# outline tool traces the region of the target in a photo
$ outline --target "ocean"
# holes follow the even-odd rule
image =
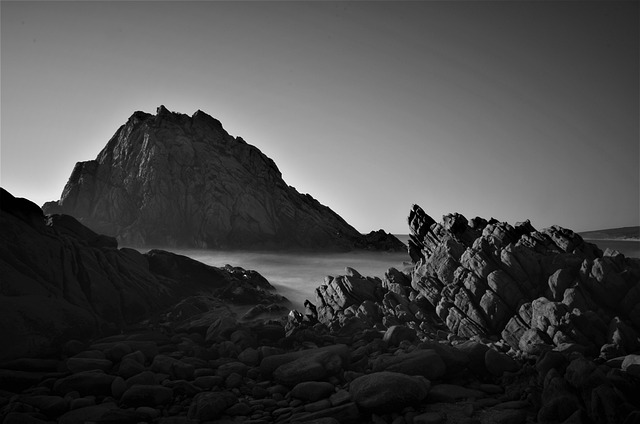
[[[382,277],[388,268],[393,267],[401,270],[411,260],[406,252],[393,253],[383,252],[314,253],[294,253],[246,251],[183,250],[173,250],[173,252],[187,256],[209,265],[221,267],[227,264],[257,271],[267,279],[278,291],[292,302],[292,309],[304,311],[303,303],[307,299],[316,304],[315,288],[323,284],[325,276],[330,275],[335,276],[345,274],[345,267],[351,267],[365,276],[375,276]]]
[[[618,251],[623,254],[627,257],[634,258],[640,258],[640,240],[636,239],[623,240],[619,239],[586,239],[584,240],[595,244],[604,251],[607,247]]]
[[[176,253],[184,255],[212,266],[221,267],[227,264],[257,271],[262,275],[275,287],[279,293],[287,297],[292,303],[291,309],[304,310],[303,303],[307,299],[316,304],[315,288],[323,284],[325,276],[345,274],[345,267],[351,267],[365,276],[373,276],[382,277],[388,268],[393,267],[401,270],[410,264],[410,258],[406,252],[391,253],[387,252],[372,252],[364,251],[341,253],[294,253],[247,251],[180,250],[170,249]],[[587,240],[596,244],[603,250],[609,247],[617,250],[629,257],[640,258],[640,240],[629,241],[621,240]],[[409,235],[395,235],[406,244]]]

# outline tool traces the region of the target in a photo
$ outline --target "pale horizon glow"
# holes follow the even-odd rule
[[[94,159],[121,124],[137,109],[154,114],[158,106],[190,115],[199,109],[220,120],[229,134],[242,137],[276,162],[286,183],[316,198],[363,233],[382,228],[391,233],[408,233],[406,218],[414,202],[437,220],[451,211],[514,223],[529,219],[536,228],[558,225],[580,231],[640,225],[639,57],[638,4],[634,2],[494,2],[390,2],[153,2],[28,2],[1,1],[1,17],[1,150],[0,186],[38,204],[58,200],[76,162]]]

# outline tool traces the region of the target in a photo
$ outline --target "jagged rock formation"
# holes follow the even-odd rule
[[[198,292],[236,304],[251,304],[281,302],[285,299],[273,292],[273,287],[259,274],[239,268],[217,268],[205,265],[186,257],[158,250],[143,254],[128,248],[118,249],[115,238],[98,235],[70,216],[60,215],[45,216],[40,208],[28,200],[14,197],[4,189],[0,189],[0,331],[1,340],[0,359],[41,354],[70,338],[88,338],[104,332],[114,331],[159,311],[193,293]]]
[[[404,246],[392,235],[373,233],[366,238],[330,209],[308,195],[302,195],[285,183],[275,163],[257,148],[246,143],[242,138],[230,136],[218,121],[200,110],[191,116],[170,112],[162,105],[154,115],[136,111],[118,130],[95,160],[77,163],[59,201],[46,203],[43,207],[46,213],[62,213],[72,215],[97,232],[113,236],[127,245],[176,246],[207,248],[297,248],[343,250],[362,248],[401,250]]]
[[[610,357],[639,349],[638,331],[640,327],[640,261],[609,250],[602,252],[596,245],[586,242],[575,232],[556,226],[538,231],[528,221],[514,225],[477,218],[470,221],[458,213],[445,216],[442,223],[437,223],[415,204],[409,216],[411,232],[410,253],[415,263],[411,286],[429,300],[438,315],[451,331],[461,336],[470,337],[475,335],[501,337],[514,348],[527,351],[543,348],[577,345],[593,352],[600,350],[603,356]]]
[[[401,409],[400,405],[387,405],[407,386],[417,383],[406,378],[427,378],[427,398],[414,402],[429,405],[427,413],[403,417],[410,422],[555,423],[634,423],[640,416],[640,403],[637,397],[640,368],[640,261],[610,250],[604,252],[571,231],[556,226],[538,231],[528,221],[514,225],[478,218],[469,221],[460,214],[446,215],[439,224],[415,204],[409,216],[411,232],[409,251],[414,266],[401,272],[391,267],[382,278],[364,276],[347,267],[345,275],[329,277],[316,290],[317,307],[307,300],[305,313],[290,312],[286,328],[287,338],[321,342],[321,329],[327,329],[342,341],[355,333],[363,339],[351,353],[351,368],[365,367],[364,376],[357,374],[348,389],[362,414],[384,404],[382,422],[393,422],[388,410]],[[483,398],[483,388],[502,390],[513,400],[500,405],[480,399],[463,417],[455,414],[467,407],[462,399]],[[480,384],[457,385],[472,375],[479,376]],[[363,380],[372,387],[361,400],[360,385]],[[420,389],[411,391],[419,397]],[[396,379],[404,383],[393,386]]]
[[[596,245],[586,242],[576,233],[556,226],[538,231],[527,221],[512,226],[506,223],[478,218],[469,221],[460,214],[446,215],[441,223],[437,223],[415,204],[409,216],[410,233],[409,252],[414,264],[410,272],[403,273],[391,268],[383,278],[362,276],[349,268],[346,275],[326,278],[324,283],[316,289],[317,310],[307,313],[331,328],[361,328],[373,326],[382,330],[398,324],[406,325],[422,337],[443,329],[442,324],[452,333],[463,338],[479,337],[496,341],[501,340],[513,349],[527,353],[552,349],[572,349],[607,358],[633,352],[640,348],[640,260],[629,258],[615,251],[601,251]]]

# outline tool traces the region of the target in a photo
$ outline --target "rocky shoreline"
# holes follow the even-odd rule
[[[405,325],[393,325],[385,331],[373,329],[334,333],[321,323],[312,324],[313,316],[305,316],[301,325],[292,313],[286,325],[283,320],[242,322],[215,298],[189,297],[152,321],[143,322],[117,335],[85,342],[72,339],[64,344],[61,356],[35,359],[18,359],[0,364],[0,401],[4,423],[199,423],[203,422],[288,423],[304,422],[327,423],[554,423],[629,423],[637,421],[640,355],[631,354],[605,361],[588,358],[578,352],[551,350],[535,355],[516,355],[497,344],[483,340],[462,340],[441,329],[421,339]]]
[[[640,262],[613,251],[602,251],[570,230],[557,227],[538,231],[528,222],[511,225],[453,214],[438,223],[416,205],[409,214],[411,269],[390,269],[381,277],[368,277],[348,267],[343,275],[328,277],[316,290],[316,300],[280,319],[283,302],[258,273],[238,268],[213,268],[162,250],[138,255],[62,216],[45,218],[36,206],[3,192],[3,275],[22,277],[11,285],[3,281],[3,305],[19,305],[18,299],[33,299],[33,291],[54,281],[34,271],[56,263],[69,264],[59,292],[51,291],[43,308],[64,304],[59,316],[49,311],[50,324],[29,322],[26,308],[20,316],[39,337],[15,339],[5,323],[0,374],[0,420],[3,424],[24,423],[304,423],[377,423],[408,424],[633,423],[640,422]],[[81,331],[59,331],[48,349],[28,349],[33,340],[41,342],[47,329],[58,331],[56,318],[83,305],[83,315],[96,322]],[[17,233],[33,259],[31,272],[18,261],[20,244],[8,245]],[[124,296],[106,297],[107,287],[126,288],[131,304],[122,303]],[[256,306],[240,317],[231,306],[239,304]],[[120,313],[97,306],[108,300]],[[217,281],[216,290],[204,290],[210,281]],[[138,316],[129,308],[139,304]]]

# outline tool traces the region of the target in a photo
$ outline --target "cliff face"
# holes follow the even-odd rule
[[[200,110],[191,116],[170,112],[161,105],[155,116],[141,112],[134,113],[125,125],[121,126],[95,160],[77,163],[59,201],[44,204],[44,213],[65,213],[75,217],[95,231],[116,237],[120,242],[135,245],[183,246],[205,248],[282,248],[345,249],[371,247],[371,243],[338,215],[308,195],[302,195],[285,183],[275,163],[256,148],[238,137],[232,137],[223,128],[220,122]]]

